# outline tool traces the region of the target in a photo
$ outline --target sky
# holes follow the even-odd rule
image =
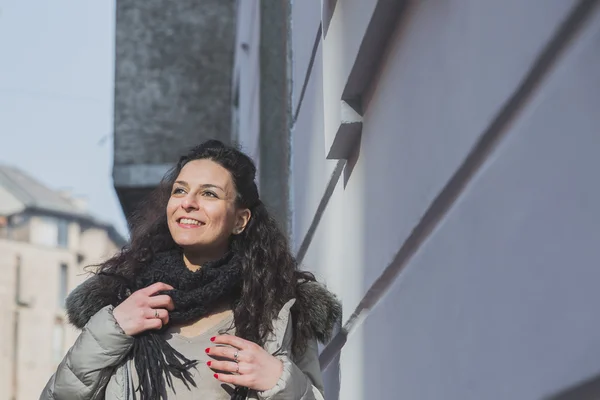
[[[113,131],[113,87],[115,0],[88,1],[76,0],[0,0],[0,163],[19,168],[53,189],[70,190],[73,195],[87,199],[89,212],[100,219],[114,224],[121,234],[126,235],[126,224],[112,183]]]

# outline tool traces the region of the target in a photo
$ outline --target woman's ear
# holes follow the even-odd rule
[[[236,235],[242,233],[246,227],[251,217],[251,211],[248,209],[241,209],[236,211],[237,215],[236,216],[236,222],[232,233]]]

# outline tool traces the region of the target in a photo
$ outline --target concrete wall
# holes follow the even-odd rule
[[[115,84],[114,121],[114,161],[113,176],[116,189],[127,217],[149,189],[156,185],[171,165],[192,146],[211,138],[229,141],[231,128],[231,91],[234,35],[235,31],[234,0],[180,0],[176,1],[144,0],[117,0],[116,5]]]
[[[463,0],[403,2],[338,0],[327,22],[327,35],[321,36],[319,6],[311,2],[292,2],[293,93],[289,96],[295,110],[292,138],[292,243],[304,265],[318,274],[343,300],[347,341],[341,351],[339,394],[335,374],[327,374],[327,399],[401,398],[414,399],[558,399],[564,391],[600,374],[600,324],[596,315],[600,274],[597,264],[600,191],[596,172],[600,167],[600,42],[600,8],[597,1],[509,1],[495,3]],[[350,104],[360,127],[358,141],[345,141],[339,136],[348,133],[342,100]],[[344,143],[345,157],[331,157],[338,144]],[[396,2],[393,25],[384,11]],[[374,43],[383,44],[376,58],[370,55]],[[390,25],[389,33],[376,31]]]
[[[174,162],[190,145],[209,137],[228,137],[230,126],[230,99],[232,52],[234,34],[233,1],[213,0],[168,2],[154,1],[118,0],[117,5],[116,40],[115,110],[115,164],[157,164]]]

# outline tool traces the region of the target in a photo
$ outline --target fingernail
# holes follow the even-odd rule
[[[214,342],[216,338],[217,337],[211,337],[210,340],[212,342]]]
[[[218,374],[214,374],[214,378],[218,379]]]
[[[205,351],[207,353],[211,352],[210,351],[210,348],[206,348]]]
[[[212,362],[210,361],[208,361],[207,364],[209,367],[211,366]]]

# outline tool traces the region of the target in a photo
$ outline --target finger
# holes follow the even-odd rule
[[[219,344],[226,344],[237,348],[243,350],[248,349],[252,349],[258,346],[253,342],[243,339],[233,335],[220,335],[211,338],[210,340],[214,343]]]
[[[140,291],[149,296],[151,296],[159,292],[164,291],[172,290],[175,289],[171,286],[167,284],[161,282],[157,282],[145,288],[140,290]]]
[[[232,384],[236,386],[249,387],[248,381],[249,382],[250,382],[248,378],[247,379],[245,375],[236,375],[219,373],[215,373],[214,376],[216,379],[222,382]]]
[[[169,314],[167,310],[163,309],[159,309],[159,318],[162,322],[162,326],[164,326],[168,324],[169,322]]]
[[[157,318],[152,318],[154,319],[145,319],[143,323],[144,324],[144,328],[143,330],[157,329],[157,330],[162,328],[163,324],[162,320]]]
[[[226,372],[243,374],[246,370],[246,366],[243,364],[239,364],[234,362],[224,361],[208,361],[207,364],[213,370]],[[238,369],[239,366],[239,371]]]
[[[148,309],[145,314],[146,314],[146,318],[151,319],[159,319],[162,321],[162,325],[164,325],[168,324],[169,320],[169,314],[168,310],[164,309]]]
[[[249,353],[248,355],[248,351],[239,350],[234,348],[221,346],[211,347],[206,349],[206,352],[212,357],[216,357],[224,359],[233,360],[235,361],[235,352],[239,352],[238,353],[237,361],[251,362],[253,359]]]
[[[166,295],[155,295],[157,296],[152,296],[148,298],[148,304],[150,308],[165,308],[170,311],[173,311],[174,307],[173,301],[172,300],[170,296]]]

